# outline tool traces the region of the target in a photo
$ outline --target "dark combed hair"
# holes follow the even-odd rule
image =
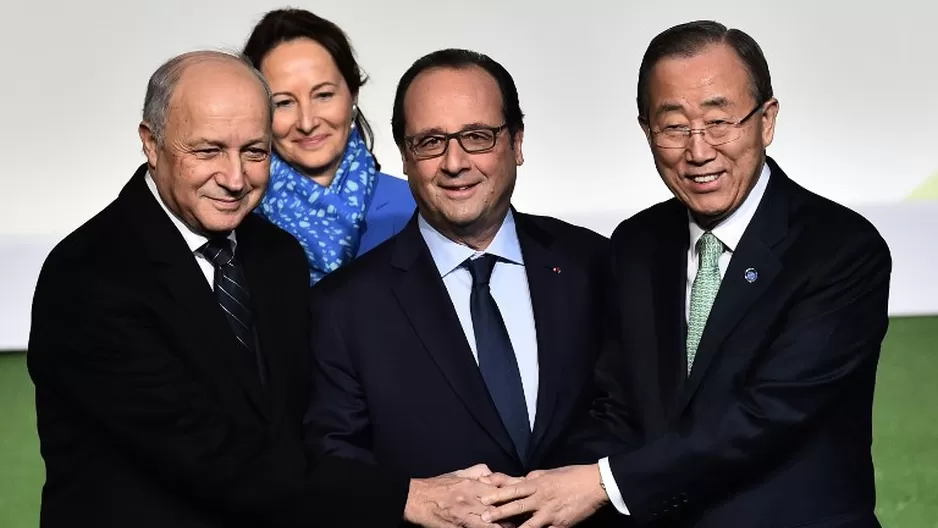
[[[730,47],[738,55],[748,72],[750,80],[750,90],[757,103],[764,103],[774,96],[769,69],[763,51],[753,38],[739,29],[730,29],[715,21],[702,20],[685,23],[672,27],[657,35],[650,43],[645,53],[640,67],[637,91],[637,102],[639,117],[647,120],[650,109],[649,83],[652,70],[661,60],[672,57],[692,57],[711,45],[724,44]]]
[[[436,51],[426,55],[414,62],[402,76],[396,90],[391,121],[393,137],[399,148],[403,148],[405,141],[405,128],[404,99],[410,86],[419,74],[432,69],[464,69],[474,67],[481,68],[494,78],[500,89],[502,101],[502,112],[507,127],[512,137],[519,131],[523,130],[523,113],[520,107],[518,92],[514,80],[508,71],[499,63],[485,54],[468,50],[451,48]]]
[[[280,43],[306,38],[315,41],[328,51],[354,98],[358,96],[360,89],[368,80],[356,59],[354,50],[345,32],[334,23],[305,10],[299,9],[280,9],[267,12],[254,28],[245,45],[242,54],[260,71],[263,59]],[[369,150],[373,150],[374,136],[372,128],[359,107],[355,122]]]

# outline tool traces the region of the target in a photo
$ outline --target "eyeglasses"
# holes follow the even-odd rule
[[[497,127],[480,127],[447,134],[430,134],[406,137],[405,140],[416,158],[423,160],[438,157],[445,154],[452,139],[455,138],[464,151],[471,154],[482,153],[492,150],[496,144],[499,133],[507,127],[507,123]]]
[[[742,133],[741,126],[761,109],[765,103],[761,103],[740,120],[725,119],[714,121],[701,128],[691,128],[683,125],[669,126],[661,130],[652,130],[651,132],[655,145],[662,148],[687,148],[693,134],[700,133],[702,138],[711,146],[717,146],[729,143],[738,139]]]

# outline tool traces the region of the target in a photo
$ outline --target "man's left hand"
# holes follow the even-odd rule
[[[524,480],[501,488],[487,495],[482,496],[482,503],[490,506],[482,515],[483,522],[494,522],[525,514],[533,514],[531,518],[524,522],[519,528],[542,528],[546,527],[567,528],[581,522],[599,510],[609,499],[601,484],[601,478],[598,464],[591,465],[570,466],[547,471],[532,472]]]

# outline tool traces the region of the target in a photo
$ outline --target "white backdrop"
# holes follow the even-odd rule
[[[929,177],[938,177],[935,141],[938,136],[938,46],[934,38],[938,4],[931,0],[896,0],[873,3],[798,0],[761,2],[738,0],[629,2],[606,0],[477,0],[473,2],[331,0],[299,4],[335,21],[347,31],[370,78],[360,97],[360,106],[377,132],[377,155],[385,171],[400,176],[400,159],[390,135],[390,113],[396,81],[410,63],[424,53],[443,47],[467,47],[488,53],[514,73],[526,115],[525,164],[521,169],[515,204],[522,210],[561,217],[608,234],[621,219],[670,195],[658,178],[635,118],[635,88],[638,64],[650,38],[672,24],[708,17],[745,30],[760,42],[768,58],[781,108],[775,142],[769,151],[796,182],[859,210],[878,226],[892,247],[895,263],[890,310],[894,315],[938,313],[938,280],[932,268],[938,231],[938,196],[922,187]],[[27,2],[6,3],[0,26],[0,46],[7,51],[0,91],[0,148],[3,188],[0,211],[0,349],[24,348],[28,333],[29,305],[39,266],[53,244],[110,202],[143,158],[136,130],[147,78],[162,61],[175,54],[197,48],[240,48],[253,25],[265,11],[284,4],[262,0],[161,0],[157,2],[106,0]]]

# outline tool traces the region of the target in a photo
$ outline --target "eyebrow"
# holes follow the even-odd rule
[[[717,96],[708,99],[703,102],[702,106],[708,108],[718,108],[722,109],[732,105],[728,99],[722,96]]]
[[[453,133],[459,133],[472,130],[497,128],[497,127],[486,123],[475,122],[464,125],[455,132]],[[412,136],[439,135],[447,134],[447,132],[441,128],[437,127],[432,127],[434,128],[424,129],[413,134]]]
[[[655,116],[659,116],[664,113],[671,112],[679,111],[683,110],[683,106],[679,104],[675,103],[665,103],[657,108],[655,112]]]
[[[336,83],[329,81],[325,81],[317,84],[312,87],[308,92],[312,93],[319,90],[324,87],[329,86],[335,88],[338,86]],[[292,92],[286,91],[271,93],[271,97],[280,96],[289,96],[293,97]]]

